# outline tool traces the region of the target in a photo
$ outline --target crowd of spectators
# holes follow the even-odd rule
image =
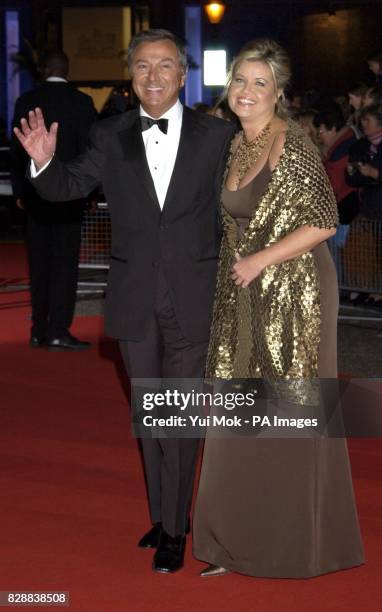
[[[292,117],[297,121],[319,150],[334,191],[337,201],[340,223],[337,229],[337,233],[331,240],[336,250],[337,256],[336,261],[340,284],[347,285],[348,276],[352,271],[346,268],[345,250],[348,239],[351,235],[351,223],[359,216],[375,223],[371,227],[369,236],[364,236],[363,240],[368,243],[371,254],[370,258],[365,258],[357,264],[363,266],[363,280],[371,276],[370,271],[371,267],[376,268],[380,281],[382,276],[381,241],[382,203],[382,52],[369,57],[368,64],[375,78],[375,82],[371,84],[355,83],[351,85],[345,95],[331,99],[319,92],[313,90],[290,97],[290,109]],[[352,303],[370,305],[376,308],[382,308],[382,294],[350,293],[344,292],[342,298],[349,298]]]

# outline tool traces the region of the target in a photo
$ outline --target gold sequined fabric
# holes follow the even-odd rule
[[[336,203],[333,192],[316,149],[296,124],[289,121],[283,152],[266,189],[256,206],[247,228],[240,237],[236,222],[223,208],[224,233],[221,250],[210,342],[207,361],[207,377],[212,378],[224,378],[311,379],[318,376],[318,354],[320,330],[320,303],[318,274],[312,252],[308,252],[289,261],[268,267],[246,289],[238,288],[230,277],[232,265],[235,261],[235,251],[244,256],[260,250],[281,239],[300,227],[306,225],[322,228],[332,228],[338,223]]]

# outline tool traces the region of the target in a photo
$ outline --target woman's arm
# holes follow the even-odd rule
[[[231,278],[234,280],[235,284],[244,288],[248,286],[266,267],[284,262],[293,259],[306,252],[310,251],[319,244],[335,234],[336,230],[334,227],[330,229],[322,229],[315,227],[305,225],[297,229],[276,243],[274,243],[258,252],[244,257],[236,254],[237,262],[233,265]]]

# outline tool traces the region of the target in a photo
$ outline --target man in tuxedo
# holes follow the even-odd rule
[[[11,149],[12,169],[12,184],[17,206],[25,210],[27,217],[27,237],[32,309],[32,325],[30,345],[35,348],[47,345],[52,350],[77,350],[89,348],[90,344],[79,340],[70,334],[69,329],[72,323],[76,298],[81,230],[81,220],[84,201],[61,202],[57,207],[40,197],[25,176],[29,159],[17,138],[13,136]],[[67,56],[62,52],[49,52],[43,57],[41,68],[45,81],[33,90],[22,95],[16,102],[13,125],[17,125],[31,108],[40,107],[49,126],[54,120],[60,123],[56,154],[61,161],[68,161],[85,150],[89,130],[97,115],[91,98],[75,89],[67,80],[69,66]]]
[[[141,103],[140,108],[99,122],[91,130],[89,144],[85,154],[68,164],[62,164],[53,154],[57,124],[46,130],[40,109],[29,113],[29,122],[24,118],[17,135],[35,164],[33,184],[47,198],[53,200],[82,197],[101,183],[109,205],[112,227],[111,263],[106,304],[106,333],[119,339],[121,351],[129,376],[133,378],[196,378],[203,376],[208,342],[219,246],[219,205],[222,176],[228,149],[234,130],[229,123],[188,109],[179,102],[178,96],[186,78],[187,60],[184,46],[167,30],[150,30],[136,35],[129,46],[128,59],[134,89]],[[182,568],[192,495],[198,439],[153,438],[142,441],[152,527],[139,542],[139,547],[156,549],[152,569],[161,572],[173,572]]]

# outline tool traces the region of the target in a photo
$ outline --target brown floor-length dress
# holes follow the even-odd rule
[[[288,439],[244,437],[234,438],[215,438],[207,434],[202,469],[194,517],[194,554],[198,559],[249,575],[263,577],[306,578],[359,565],[365,562],[355,506],[346,442],[343,438]],[[322,378],[337,378],[337,329],[338,291],[335,269],[326,243],[321,243],[313,252],[319,280],[320,320],[320,340],[318,352],[318,376]],[[235,192],[223,189],[222,201],[224,210],[236,221],[238,237],[245,232],[254,209],[272,176],[269,166],[265,164],[259,174],[249,184]],[[256,321],[247,334],[256,333]]]

